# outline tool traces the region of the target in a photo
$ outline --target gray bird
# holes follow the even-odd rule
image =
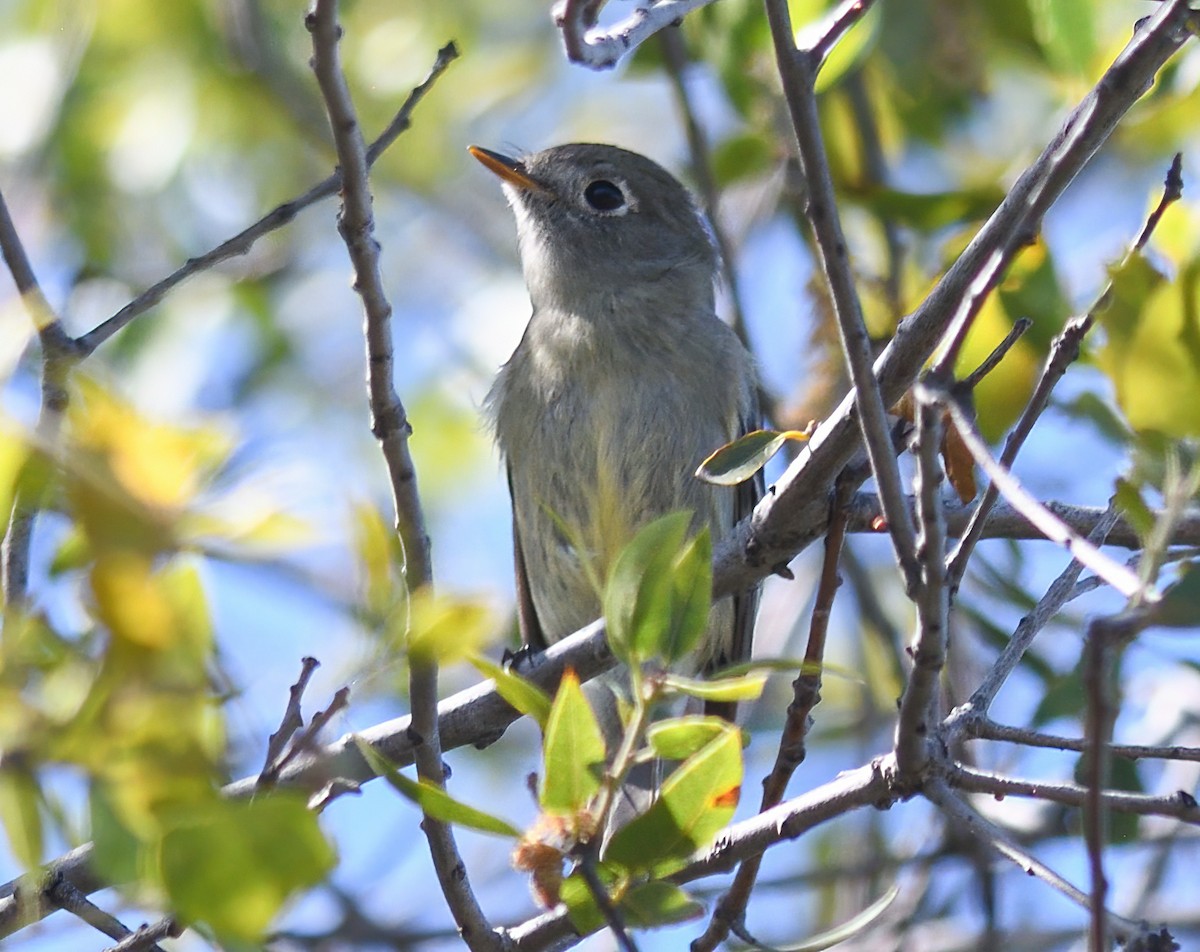
[[[694,530],[708,525],[715,543],[752,509],[762,492],[761,480],[726,489],[701,482],[692,473],[714,449],[759,426],[756,374],[751,356],[714,311],[714,284],[719,258],[691,193],[659,165],[639,154],[601,144],[568,144],[515,159],[473,145],[471,153],[500,178],[517,222],[520,256],[534,311],[521,341],[492,386],[486,404],[506,466],[513,507],[513,530],[520,625],[525,644],[539,650],[600,617],[598,590],[621,549],[639,528],[661,515],[683,509],[695,512]],[[749,592],[716,603],[690,673],[708,673],[749,658],[757,592]],[[733,719],[733,704],[710,704],[708,711]]]

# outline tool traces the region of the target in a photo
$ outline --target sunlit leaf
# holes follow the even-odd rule
[[[335,854],[320,830],[317,817],[306,808],[303,797],[277,793],[247,801],[216,798],[204,807],[182,814],[162,838],[159,859],[162,877],[172,909],[187,919],[205,922],[219,935],[242,941],[260,941],[285,902],[297,892],[320,883],[334,866]]]
[[[733,486],[750,479],[777,453],[788,440],[808,440],[809,433],[805,431],[789,430],[785,431],[755,430],[718,449],[701,463],[695,474],[697,478],[714,485]]]
[[[729,821],[737,804],[742,778],[741,735],[735,727],[727,725],[724,731],[681,765],[664,782],[658,798],[646,812],[636,817],[614,835],[603,855],[605,861],[631,871],[647,871],[660,875],[677,866],[694,851],[707,845]]]
[[[497,633],[496,623],[491,608],[480,600],[433,591],[427,587],[412,594],[410,602],[408,648],[413,658],[432,658],[443,666],[460,662],[478,653]]]
[[[481,673],[495,682],[497,692],[511,705],[521,713],[531,716],[544,729],[551,710],[552,701],[549,695],[539,687],[506,667],[497,664],[481,655],[475,655],[469,658],[470,663]]]
[[[704,914],[704,905],[693,899],[681,888],[673,884],[661,881],[652,881],[633,886],[620,902],[619,910],[630,925],[640,928],[648,928],[676,923],[698,918]]]
[[[563,675],[548,718],[544,742],[545,768],[540,790],[541,807],[550,812],[573,813],[583,809],[601,784],[606,752],[603,733],[573,671],[568,670]]]
[[[26,871],[36,869],[43,860],[43,826],[40,807],[41,793],[37,778],[33,772],[18,765],[6,763],[0,770],[0,823],[4,828],[12,854]]]
[[[668,760],[683,760],[693,755],[727,729],[728,725],[722,718],[695,715],[664,720],[651,725],[647,730],[646,741],[657,755]]]
[[[468,805],[452,797],[447,791],[424,780],[413,780],[392,766],[366,741],[356,736],[354,740],[357,748],[376,774],[386,779],[393,789],[418,806],[425,813],[437,820],[496,835],[515,838],[520,837],[520,830],[503,819]]]
[[[671,674],[662,679],[665,688],[707,701],[734,701],[753,700],[760,696],[769,676],[761,672],[753,672],[745,674],[706,680]]]
[[[1097,356],[1099,364],[1113,382],[1120,407],[1133,429],[1140,431],[1156,431],[1171,439],[1200,435],[1200,402],[1194,398],[1200,390],[1200,331],[1195,320],[1200,284],[1186,272],[1172,285],[1141,255],[1134,255],[1112,273],[1112,290],[1108,306],[1099,313],[1107,339]]]
[[[670,661],[687,653],[703,632],[707,621],[707,604],[711,598],[711,560],[704,557],[704,549],[710,546],[706,529],[692,542],[684,543],[692,515],[678,512],[658,519],[643,528],[622,551],[614,566],[605,591],[604,608],[613,651],[624,660],[642,661],[657,657]]]

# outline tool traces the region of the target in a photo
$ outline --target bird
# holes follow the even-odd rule
[[[752,510],[763,491],[761,476],[733,488],[709,485],[692,474],[715,449],[760,426],[756,364],[733,330],[715,313],[715,287],[719,260],[711,232],[692,194],[664,168],[641,154],[606,144],[573,142],[515,158],[474,145],[468,151],[499,178],[517,223],[518,251],[533,311],[518,346],[499,372],[484,403],[506,471],[513,512],[513,541],[519,626],[524,645],[537,652],[601,616],[600,588],[620,551],[640,527],[677,509],[693,511],[692,531],[708,526],[715,544]],[[716,602],[687,674],[709,675],[750,658],[757,589]],[[705,712],[734,720],[735,704],[709,701]]]

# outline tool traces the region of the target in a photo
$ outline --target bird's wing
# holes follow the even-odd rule
[[[513,497],[511,467],[508,467],[508,483],[513,513],[513,542],[515,581],[517,599],[518,621],[523,644],[527,648],[538,651],[546,650],[547,643],[534,605],[522,548],[521,538],[517,515],[517,508]]]

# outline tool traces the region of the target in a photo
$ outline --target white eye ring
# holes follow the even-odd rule
[[[626,189],[622,184],[606,178],[598,178],[589,182],[583,192],[583,199],[589,209],[601,215],[612,216],[627,214],[635,204],[627,195]]]

